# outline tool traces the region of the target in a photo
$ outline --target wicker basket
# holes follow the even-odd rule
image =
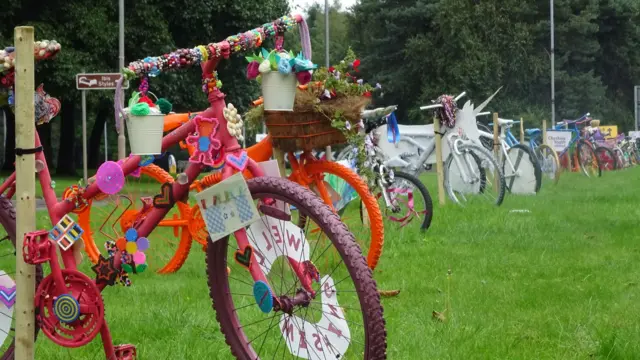
[[[265,122],[272,139],[273,146],[285,152],[293,152],[301,150],[308,151],[315,149],[321,149],[327,146],[336,145],[346,143],[346,139],[341,131],[332,127],[330,120],[315,112],[311,111],[308,112],[264,111]]]

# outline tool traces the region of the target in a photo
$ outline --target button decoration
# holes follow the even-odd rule
[[[118,163],[111,161],[107,161],[101,165],[96,174],[96,183],[98,187],[103,193],[111,195],[118,193],[124,186],[125,181],[124,176],[122,169]]]
[[[67,323],[67,324],[72,323],[78,319],[80,315],[80,306],[76,298],[71,295],[67,294],[63,294],[58,297],[54,302],[54,306],[53,308],[55,316],[62,322]]]

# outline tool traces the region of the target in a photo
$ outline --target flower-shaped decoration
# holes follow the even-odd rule
[[[292,73],[294,73],[298,81],[301,85],[305,85],[311,81],[312,75],[312,71],[316,69],[317,65],[313,64],[310,60],[306,59],[301,52],[296,56],[291,52],[273,50],[270,52],[263,48],[259,55],[254,55],[246,57],[249,64],[247,67],[247,78],[250,80],[256,79],[261,74],[273,71],[277,71],[282,74],[286,75]]]
[[[214,166],[216,158],[219,158],[214,155],[218,155],[221,148],[221,142],[215,138],[219,124],[218,120],[214,118],[205,118],[199,115],[194,118],[196,126],[196,132],[193,134],[188,136],[186,140],[187,144],[194,146],[195,150],[189,161],[193,163],[199,163],[210,166]]]
[[[116,243],[119,250],[123,251],[123,263],[122,267],[125,272],[130,273],[134,271],[134,267],[136,273],[142,273],[148,266],[146,263],[146,256],[144,252],[149,248],[149,240],[144,237],[138,237],[138,233],[136,229],[130,227],[125,233],[124,239],[119,239]]]

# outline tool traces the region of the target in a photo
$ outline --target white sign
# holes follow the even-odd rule
[[[117,88],[117,81],[121,79],[123,74],[117,73],[94,73],[90,74],[76,74],[76,88],[79,90],[112,90]],[[129,85],[129,81],[123,81],[122,89],[128,89]]]
[[[279,168],[277,160],[271,160],[263,162],[257,163],[263,171],[265,176],[276,177],[281,177]],[[279,200],[275,200],[275,203],[271,206],[281,211],[284,211],[287,215],[291,215],[290,214],[289,204],[283,201]],[[264,206],[270,206],[265,204]]]
[[[552,130],[547,130],[546,137],[546,144],[553,148],[558,153],[563,151],[567,149],[570,143],[572,136],[572,131]]]
[[[242,173],[236,173],[225,180],[199,193],[195,196],[206,224],[212,243],[259,220],[260,218]]]
[[[278,325],[290,353],[299,358],[321,360],[343,358],[348,349],[351,340],[349,327],[343,311],[338,302],[337,293],[333,279],[326,274],[320,281],[320,298],[310,306],[322,306],[314,311],[323,313],[318,323],[312,323],[294,315],[282,314]],[[304,232],[301,228],[290,222],[285,222],[263,215],[258,222],[252,224],[248,232],[249,241],[254,251],[254,256],[264,274],[268,275],[273,265],[279,257],[287,257],[296,262],[305,262],[310,260],[310,245],[306,240]]]
[[[266,135],[268,134],[256,134],[255,138],[257,143],[261,141],[268,136]]]
[[[640,138],[640,131],[629,131],[628,134],[631,138],[635,140],[636,139]]]

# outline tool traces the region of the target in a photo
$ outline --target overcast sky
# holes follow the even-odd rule
[[[319,0],[288,0],[294,13],[301,11],[314,3],[320,3],[324,7],[324,0],[317,1]],[[356,4],[356,0],[341,0],[342,9],[347,9]],[[334,0],[329,0],[330,5]],[[300,9],[297,8],[299,5]]]

